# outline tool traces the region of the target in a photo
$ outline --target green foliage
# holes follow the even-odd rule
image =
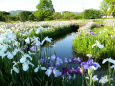
[[[10,16],[10,13],[4,11],[0,11],[0,21],[8,21]]]
[[[114,46],[115,42],[115,38],[114,35],[115,37],[115,32],[113,27],[105,26],[106,27],[94,28],[92,33],[94,34],[88,33],[90,34],[81,33],[74,39],[73,43],[73,47],[75,51],[75,52],[83,54],[87,55],[85,54],[92,54],[93,56],[93,57],[97,58],[102,57],[100,58],[104,57],[102,58],[110,57],[114,58],[115,54],[115,44]],[[92,48],[92,45],[96,43],[96,39],[98,41],[103,45],[104,45],[104,48],[101,49],[95,46],[96,47]]]
[[[44,11],[46,10],[39,10],[35,12],[34,13],[34,14],[38,21],[51,20],[52,18],[51,19],[52,14],[51,16],[51,11],[50,10]]]
[[[83,12],[79,14],[76,14],[76,19],[83,19],[84,15],[83,17]]]
[[[110,71],[111,66],[109,62],[108,66],[108,70],[106,71],[102,69],[95,71],[93,69],[94,66],[94,69],[96,64],[98,67],[98,63],[93,64],[94,62],[90,61],[93,59],[91,59],[88,61],[81,61],[87,66],[89,66],[93,68],[88,68],[88,70],[85,70],[84,67],[85,65],[80,67],[81,63],[76,62],[76,59],[74,62],[74,58],[67,58],[67,60],[66,62],[64,58],[63,61],[64,62],[66,63],[59,66],[57,66],[55,65],[56,59],[51,66],[52,68],[56,68],[59,67],[59,70],[66,72],[67,72],[67,75],[62,75],[58,77],[54,77],[54,73],[56,73],[56,71],[54,71],[54,69],[49,70],[51,59],[50,61],[50,57],[45,56],[48,60],[41,59],[41,56],[39,50],[34,52],[31,52],[24,48],[28,46],[28,44],[25,44],[25,40],[24,40],[23,36],[20,38],[16,38],[16,43],[17,45],[19,41],[19,47],[15,47],[13,46],[14,44],[13,42],[9,43],[8,42],[9,48],[9,53],[16,48],[20,50],[19,51],[18,54],[17,52],[13,59],[9,59],[5,56],[6,57],[0,57],[0,85],[3,86],[45,86],[108,86],[110,85],[109,80],[111,80],[110,82],[112,82],[112,85],[115,85],[114,79],[115,73],[114,69],[111,69]],[[115,35],[115,29],[111,27],[102,27],[100,28],[94,28],[93,31],[94,32],[98,34],[98,36],[96,35],[91,35],[79,34],[75,45],[77,46],[78,44],[78,50],[80,53],[81,49],[85,52],[92,53],[93,53],[97,55],[99,54],[103,55],[100,57],[104,57],[104,56],[108,57],[111,55],[115,56],[115,38],[113,38],[109,35]],[[59,38],[59,36],[63,36],[66,34],[71,32],[72,31],[71,26],[67,25],[69,26],[62,26],[46,30],[47,31],[41,31],[41,33],[39,34],[35,34],[32,36],[36,37],[41,36],[46,37],[46,36],[54,38]],[[95,52],[89,51],[92,50],[91,45],[95,43],[95,40],[97,40],[103,44],[104,44],[104,48],[102,50],[96,47],[94,49],[93,47],[94,51]],[[22,54],[29,55],[24,52],[28,52],[29,54],[32,58],[33,59],[29,61],[27,57],[21,55],[21,53],[22,51]],[[46,70],[44,70],[40,67],[46,67],[47,69],[47,71],[51,71],[52,72],[50,76],[48,77],[46,74]],[[22,70],[26,67],[23,67],[31,61],[32,62],[29,66],[29,68],[27,71]],[[107,79],[105,79],[106,83],[102,83],[102,85],[101,85],[100,80],[102,80],[104,78],[101,76],[106,76],[107,73]],[[78,66],[81,69],[77,71],[84,73],[82,74],[76,73],[77,69]],[[99,76],[96,78],[99,79],[98,81],[94,81],[97,79],[94,79],[93,78],[95,74]],[[38,69],[39,67],[38,72],[34,72],[34,68],[35,70],[37,66]],[[115,61],[109,58],[105,59],[110,61],[113,62]],[[21,60],[23,61],[26,59],[27,59],[26,63],[21,63]],[[16,73],[16,68],[20,69],[19,70],[19,73]],[[48,47],[45,52],[47,52],[51,46],[48,46]],[[44,61],[48,63],[44,64],[43,65],[42,61],[44,62]],[[35,42],[36,41],[39,39],[35,38]],[[11,71],[12,67],[13,69],[12,74]],[[64,69],[64,68],[69,68],[65,70]],[[35,66],[30,66],[33,64]],[[29,43],[32,44],[33,47],[33,43]],[[74,69],[75,67],[75,71],[73,71]],[[9,35],[12,36],[12,34]],[[7,34],[6,38],[8,36]],[[28,36],[29,38],[31,37],[29,36]],[[3,46],[6,44],[2,43],[4,44]],[[22,58],[24,59],[22,60],[21,58]],[[26,29],[28,32],[27,28]],[[60,69],[63,68],[62,70]],[[91,62],[91,66],[90,64]]]
[[[54,39],[52,40],[65,36],[67,34],[75,31],[75,28],[77,29],[80,27],[76,26],[74,29],[74,26],[72,25],[66,25],[68,26],[64,26],[52,27],[54,28],[51,27],[50,29],[41,31],[39,34],[35,34],[37,33],[33,31],[32,33],[25,36],[24,37],[24,38],[31,37],[35,36],[43,39],[47,36],[50,38]],[[48,27],[46,26],[48,25],[44,26],[42,27]],[[41,36],[41,34],[42,34],[42,35]]]
[[[107,15],[108,6],[107,2],[103,1],[101,3],[100,10],[102,11],[103,15]]]
[[[101,20],[93,20],[94,23],[93,24],[101,25],[102,24],[106,24],[106,22]]]
[[[61,13],[57,12],[55,12],[52,16],[54,20],[61,19],[62,17]]]
[[[115,16],[115,0],[103,0],[101,4],[101,9],[104,14],[109,15]]]
[[[77,14],[72,12],[66,11],[61,12],[63,13],[55,12],[52,16],[54,20],[58,19],[67,20],[78,19],[82,19],[83,17],[83,13],[81,13]]]
[[[105,2],[110,3],[114,3],[115,1],[115,0],[104,0]]]
[[[40,3],[35,7],[39,10],[51,10],[52,12],[52,13],[56,11],[54,10],[53,5],[51,0],[40,0]]]
[[[29,20],[29,16],[33,13],[29,11],[23,11],[19,13],[18,12],[18,17],[20,21],[28,21]]]
[[[39,9],[35,12],[34,13],[34,14],[37,18],[39,20],[47,20],[51,19],[51,17],[55,11],[53,7],[52,1],[50,0],[40,0],[40,3],[38,4],[36,8]]]
[[[115,17],[115,6],[111,6],[107,13],[110,15],[113,15],[111,16]]]
[[[75,19],[76,17],[75,13],[69,12],[70,11],[65,11],[61,13],[63,14],[62,15],[63,19]]]
[[[8,20],[13,21],[18,21],[18,16],[14,15],[10,15],[10,19]]]
[[[29,15],[28,20],[33,21],[37,20],[36,19],[36,18],[33,13]]]
[[[98,10],[92,9],[88,9],[84,11],[84,18],[87,19],[92,19],[101,18],[101,12]]]

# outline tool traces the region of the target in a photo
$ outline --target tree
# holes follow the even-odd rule
[[[55,12],[52,16],[54,20],[59,19],[63,18],[62,17],[61,13],[57,12]]]
[[[110,3],[114,3],[115,1],[115,0],[104,0],[105,2]]]
[[[101,9],[103,13],[107,15],[111,15],[115,16],[115,0],[103,0],[101,4]]]
[[[101,3],[100,10],[102,11],[103,15],[107,15],[108,6],[107,2],[106,2],[103,0]]]
[[[33,13],[29,11],[23,11],[19,13],[18,12],[18,17],[20,21],[28,21],[29,20],[29,16]]]
[[[83,17],[83,12],[82,12],[78,14],[76,14],[76,19],[83,19],[84,15]]]
[[[36,18],[32,12],[31,16],[30,14],[28,20],[33,21],[37,20],[36,19]]]
[[[18,20],[18,16],[14,15],[10,15],[9,17],[9,21],[17,21]]]
[[[36,8],[38,9],[35,13],[34,11],[34,15],[39,19],[37,20],[41,20],[50,19],[53,14],[55,11],[53,7],[52,1],[50,0],[40,0],[40,2],[37,6]]]
[[[48,0],[49,4],[48,3],[48,7],[52,12],[53,14],[55,11],[55,9],[54,8],[51,0]]]
[[[0,11],[0,21],[9,21],[10,13],[4,11]]]
[[[87,19],[92,19],[101,18],[101,12],[98,10],[92,9],[88,9],[86,10],[85,10],[83,14],[84,14],[84,18]]]
[[[69,12],[70,11],[66,11],[62,12],[63,19],[75,19],[76,17],[75,13]]]

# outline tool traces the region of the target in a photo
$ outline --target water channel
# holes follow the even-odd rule
[[[76,34],[77,33],[74,32],[70,33],[65,36],[54,41],[50,44],[46,44],[46,45],[42,47],[41,52],[42,50],[42,55],[41,53],[42,57],[46,56],[44,55],[51,56],[55,54],[57,56],[61,57],[62,58],[66,57],[67,58],[74,57],[75,55],[74,51],[73,53],[72,44],[74,37],[75,39]]]

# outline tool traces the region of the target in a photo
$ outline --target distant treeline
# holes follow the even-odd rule
[[[101,18],[101,12],[97,10],[92,9],[88,9],[88,10],[83,11],[85,12],[77,13],[67,11],[61,12],[54,12],[53,14],[49,15],[48,16],[48,12],[45,12],[45,14],[36,14],[36,12],[26,11],[22,11],[18,13],[15,15],[10,14],[9,12],[1,11],[0,12],[0,21],[8,22],[11,21],[37,21],[52,20],[67,20],[80,19],[84,19],[82,18],[86,19],[90,19]]]
[[[73,12],[66,11],[59,13],[61,12],[55,12],[55,10],[52,3],[52,0],[40,0],[39,4],[35,7],[38,9],[34,12],[28,11],[22,11],[18,13],[15,15],[11,15],[10,13],[2,11],[0,13],[0,21],[8,22],[11,21],[24,21],[22,22],[27,21],[38,21],[53,20],[66,20],[81,19],[93,19],[102,18],[103,14],[105,16],[109,16],[107,15],[115,17],[115,5],[114,0],[103,0],[101,3],[101,5],[100,10],[90,9],[83,10],[85,11],[77,14]]]

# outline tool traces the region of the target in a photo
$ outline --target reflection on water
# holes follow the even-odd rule
[[[73,39],[76,35],[76,33],[71,33],[62,38],[54,41],[52,44],[43,46],[41,50],[42,51],[41,54],[43,56],[47,55],[48,56],[54,55],[55,53],[55,55],[63,58],[64,57],[68,57],[66,58],[73,57],[74,57],[74,55],[72,47],[72,41]]]

